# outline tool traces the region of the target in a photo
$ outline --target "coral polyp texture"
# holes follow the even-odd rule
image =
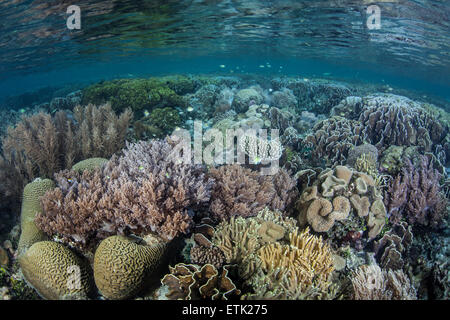
[[[42,179],[38,178],[26,185],[23,192],[23,196],[21,214],[21,233],[18,245],[18,251],[19,255],[23,253],[32,245],[36,242],[44,240],[47,240],[47,236],[36,226],[35,220],[36,216],[43,212],[40,201],[41,197],[44,196],[47,191],[51,190],[55,187],[55,183],[49,179]]]
[[[40,241],[32,245],[19,259],[19,264],[26,280],[30,283],[42,297],[46,299],[57,300],[86,299],[93,293],[93,280],[89,265],[73,252],[61,244],[50,241]]]

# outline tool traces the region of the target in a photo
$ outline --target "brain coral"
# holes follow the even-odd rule
[[[351,212],[353,211],[355,216],[364,217],[369,228],[369,238],[373,238],[378,235],[385,223],[386,210],[382,201],[382,196],[373,179],[365,173],[350,170],[350,168],[343,166],[338,166],[334,169],[326,169],[320,174],[312,185],[304,190],[296,204],[299,213],[298,220],[301,226],[308,224],[317,232],[327,232],[335,225],[335,221],[342,221],[344,224],[352,219]]]
[[[55,300],[60,299],[87,299],[93,288],[92,276],[88,265],[83,260],[70,250],[63,245],[52,241],[42,241],[34,244],[20,257],[18,261],[25,278],[28,282],[43,298]]]
[[[108,159],[102,158],[88,158],[77,163],[72,166],[72,170],[76,171],[77,172],[82,172],[85,170],[93,171],[95,168],[99,168],[106,164],[108,161]]]
[[[166,248],[166,244],[157,238],[149,235],[144,240],[145,244],[138,244],[133,239],[121,236],[112,236],[102,241],[96,251],[94,258],[94,276],[95,282],[99,290],[106,298],[115,300],[131,298],[142,290],[147,285],[158,278],[158,270]]]
[[[26,185],[23,192],[23,196],[21,214],[21,227],[22,231],[20,237],[18,247],[18,254],[20,255],[34,243],[38,241],[42,241],[47,239],[46,235],[35,226],[34,219],[37,213],[42,213],[42,209],[40,203],[40,198],[49,190],[53,189],[55,185],[53,181],[49,179],[42,179],[38,178]]]

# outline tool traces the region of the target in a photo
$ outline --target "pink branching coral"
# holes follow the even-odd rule
[[[259,172],[234,164],[211,169],[210,173],[216,182],[211,198],[210,211],[213,219],[220,221],[226,220],[233,216],[239,216],[248,217],[257,215],[259,211],[267,207],[272,210],[286,211],[289,207],[298,193],[296,186],[296,182],[285,169],[280,169],[276,175],[270,176],[261,175]]]
[[[390,221],[396,225],[403,217],[411,224],[417,224],[434,228],[440,228],[444,217],[447,213],[446,207],[447,201],[444,195],[440,191],[440,186],[439,181],[441,177],[438,171],[434,169],[432,164],[428,157],[422,155],[420,166],[415,167],[409,159],[406,159],[406,165],[400,174],[391,182],[386,191],[384,200],[390,216]]]
[[[128,145],[121,157],[114,157],[102,168],[90,172],[86,171],[81,174],[71,171],[62,172],[56,176],[58,187],[44,196],[42,202],[44,213],[35,218],[37,225],[48,234],[61,236],[64,241],[83,248],[90,247],[99,240],[115,234],[129,234],[144,235],[150,232],[155,232],[165,239],[170,240],[182,233],[187,233],[193,225],[193,210],[200,210],[209,202],[213,180],[206,177],[203,167],[189,164],[175,164],[167,160],[174,147],[167,141],[152,140]]]

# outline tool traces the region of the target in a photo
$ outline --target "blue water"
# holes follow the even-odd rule
[[[9,1],[0,2],[0,99],[49,86],[63,86],[69,84],[86,84],[106,79],[136,77],[166,74],[249,74],[283,75],[332,79],[383,85],[414,91],[426,97],[433,96],[447,103],[450,99],[450,40],[450,8],[448,1],[384,1],[376,3],[381,9],[381,30],[369,30],[366,25],[368,1],[190,1],[78,1],[77,5],[81,8],[81,30],[68,30],[66,24],[68,3],[64,1]]]

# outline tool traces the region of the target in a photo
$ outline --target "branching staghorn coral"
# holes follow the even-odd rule
[[[417,294],[415,289],[407,275],[400,270],[396,271],[390,270],[389,271],[383,270],[377,265],[363,265],[356,270],[353,274],[352,281],[354,293],[352,298],[356,300],[413,300],[417,299]]]
[[[167,160],[174,147],[166,141],[153,140],[128,145],[121,157],[113,157],[103,168],[82,172],[66,171],[57,175],[58,187],[44,196],[42,202],[45,214],[38,215],[36,222],[41,229],[48,234],[62,237],[63,241],[82,248],[90,248],[100,240],[114,234],[132,234],[141,235],[153,231],[166,240],[170,240],[182,233],[187,233],[193,224],[193,211],[205,207],[209,199],[213,181],[206,177],[202,167],[195,165],[175,164]]]
[[[42,112],[31,116],[24,116],[16,126],[8,128],[7,134],[3,139],[3,153],[6,161],[20,172],[26,182],[38,177],[52,177],[54,173],[66,168],[70,168],[77,161],[91,157],[109,157],[124,146],[127,130],[132,117],[131,111],[125,110],[120,116],[116,116],[109,105],[95,106],[89,105],[85,107],[77,106],[74,110],[74,117],[76,121],[71,120],[66,112],[60,111],[53,116]]]
[[[210,174],[217,181],[211,196],[211,203],[210,207],[211,215],[215,220],[222,221],[236,215],[245,217],[254,216],[267,206],[272,210],[279,210],[284,211],[288,209],[297,194],[296,183],[294,179],[284,169],[280,169],[275,175],[270,176],[262,175],[257,171],[253,171],[236,164],[211,169]]]

